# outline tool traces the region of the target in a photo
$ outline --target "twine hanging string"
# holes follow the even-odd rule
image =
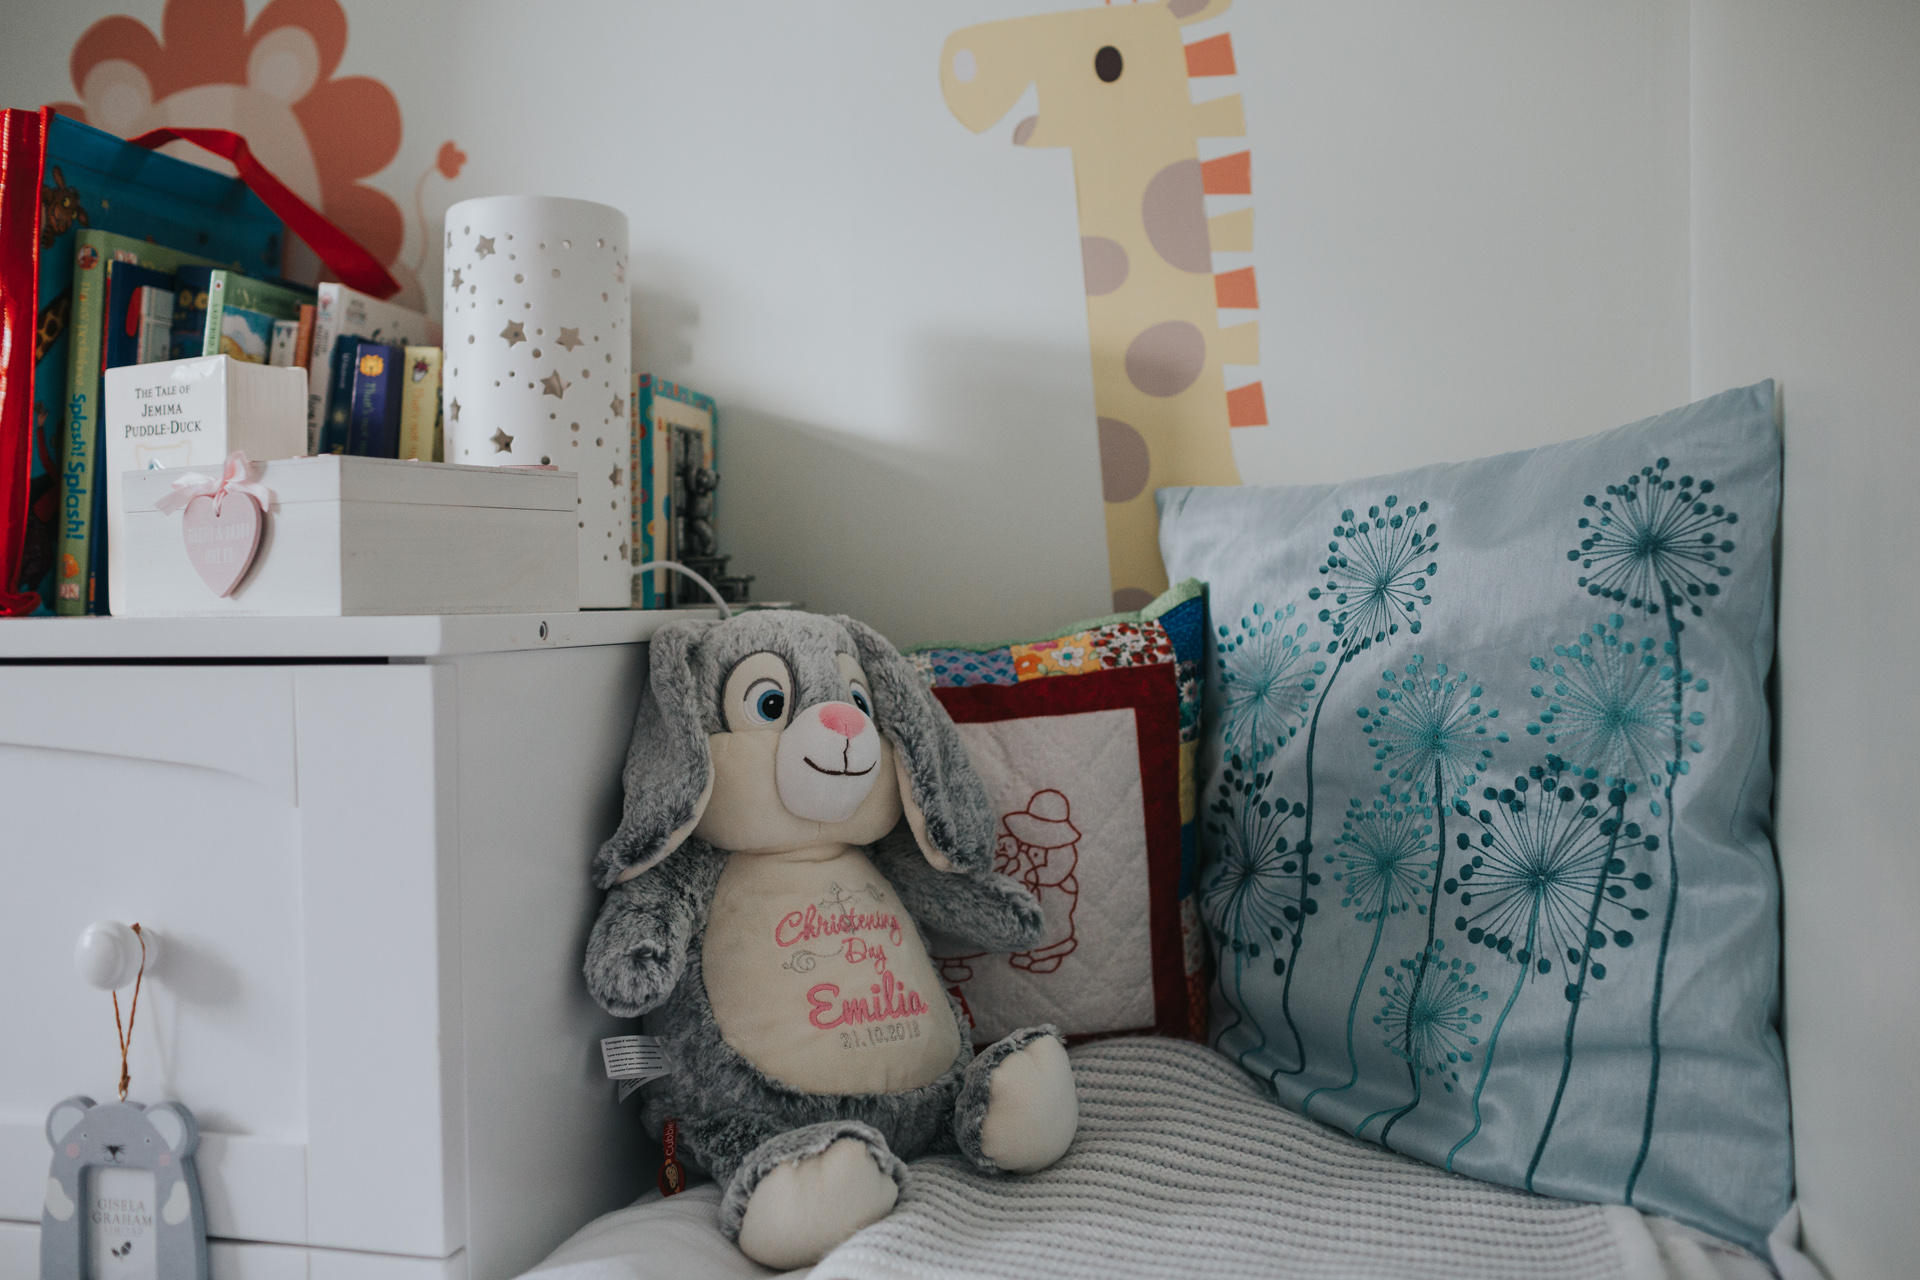
[[[126,1101],[130,1082],[128,1055],[146,961],[147,949],[146,942],[139,923],[135,922],[131,928],[141,944],[141,963],[137,973],[133,996],[128,1009],[124,1031],[121,1026],[121,1015],[116,991],[112,992],[112,997],[121,1057],[121,1067],[118,1085],[118,1097],[121,1102]]]

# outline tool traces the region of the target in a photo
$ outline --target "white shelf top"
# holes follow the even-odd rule
[[[553,613],[392,616],[185,618],[59,617],[0,619],[0,660],[222,659],[432,657],[474,653],[638,643],[668,623],[682,618],[715,617],[711,607],[667,610],[595,610]]]

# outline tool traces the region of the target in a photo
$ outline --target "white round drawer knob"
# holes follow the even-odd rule
[[[132,984],[140,972],[143,955],[142,940],[145,940],[144,959],[149,974],[156,966],[159,955],[159,940],[154,931],[143,925],[138,936],[128,925],[115,921],[97,921],[86,928],[79,937],[74,952],[75,966],[82,978],[91,985],[102,990],[117,990]]]

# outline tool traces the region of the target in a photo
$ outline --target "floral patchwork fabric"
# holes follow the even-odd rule
[[[1330,1125],[1453,1170],[1565,1198],[1625,1204],[1677,1219],[1760,1251],[1791,1202],[1792,1166],[1782,1049],[1777,1031],[1779,888],[1770,832],[1769,716],[1764,687],[1773,651],[1772,549],[1779,495],[1780,442],[1770,382],[1581,441],[1333,486],[1160,490],[1162,556],[1171,572],[1206,578],[1212,604],[1197,898],[1217,963],[1210,1038],[1290,1106]]]
[[[1059,675],[1077,675],[1089,671],[1102,669],[1107,665],[1095,650],[1093,632],[1081,632],[1061,638],[1009,646],[1009,654],[1017,679],[1027,680]]]
[[[908,655],[930,687],[965,687],[975,685],[1012,685],[1018,681],[1009,650],[1000,649],[982,653],[956,649],[931,649],[918,651]]]
[[[1113,620],[1057,638],[1015,644],[987,650],[929,648],[912,651],[907,656],[930,688],[958,688],[982,685],[1009,685],[1028,680],[1147,665],[1176,664],[1181,710],[1181,741],[1191,741],[1199,737],[1205,608],[1198,582],[1175,588],[1171,596],[1186,590],[1191,592],[1155,617],[1152,605],[1134,620]],[[1181,633],[1181,643],[1175,644],[1174,629]]]

